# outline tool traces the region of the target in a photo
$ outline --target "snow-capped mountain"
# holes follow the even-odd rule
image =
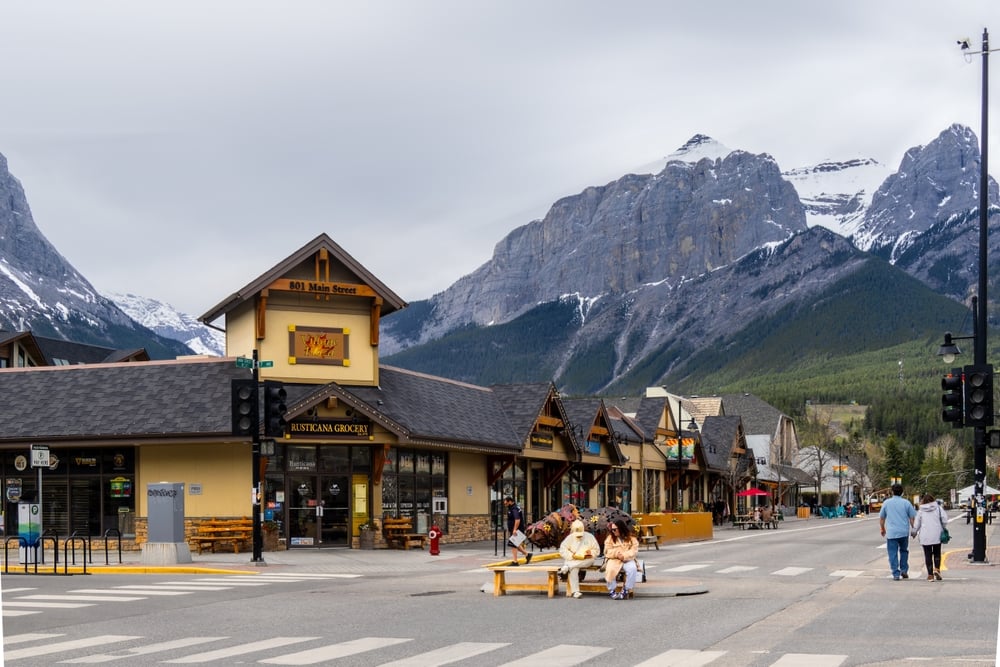
[[[168,304],[154,299],[130,294],[109,293],[105,295],[130,317],[144,326],[162,336],[183,342],[197,354],[216,356],[225,356],[225,333],[205,326],[189,315],[181,313]]]
[[[873,195],[892,173],[888,167],[871,158],[859,157],[848,161],[824,161],[816,165],[784,171],[781,175],[793,184],[806,211],[808,227],[821,226],[849,239],[858,229],[872,201]]]

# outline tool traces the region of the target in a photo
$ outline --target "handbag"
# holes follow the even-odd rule
[[[940,542],[943,544],[947,544],[950,540],[950,534],[947,528],[945,526],[942,530],[940,537]]]

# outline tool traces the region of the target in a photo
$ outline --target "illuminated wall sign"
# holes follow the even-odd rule
[[[299,421],[293,421],[288,424],[290,437],[317,437],[356,438],[373,439],[373,426],[371,422],[366,420],[344,419],[306,419]]]
[[[349,342],[350,330],[346,328],[308,327],[298,327],[294,325],[289,325],[289,364],[311,364],[345,366],[349,366]]]

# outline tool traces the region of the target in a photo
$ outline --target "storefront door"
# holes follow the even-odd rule
[[[349,520],[349,478],[344,475],[289,475],[287,487],[291,494],[288,510],[288,547],[339,547],[348,546],[350,542]]]

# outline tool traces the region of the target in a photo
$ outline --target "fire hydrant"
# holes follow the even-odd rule
[[[439,544],[441,533],[440,529],[435,525],[429,529],[428,537],[430,542],[430,555],[439,555],[440,551]]]

